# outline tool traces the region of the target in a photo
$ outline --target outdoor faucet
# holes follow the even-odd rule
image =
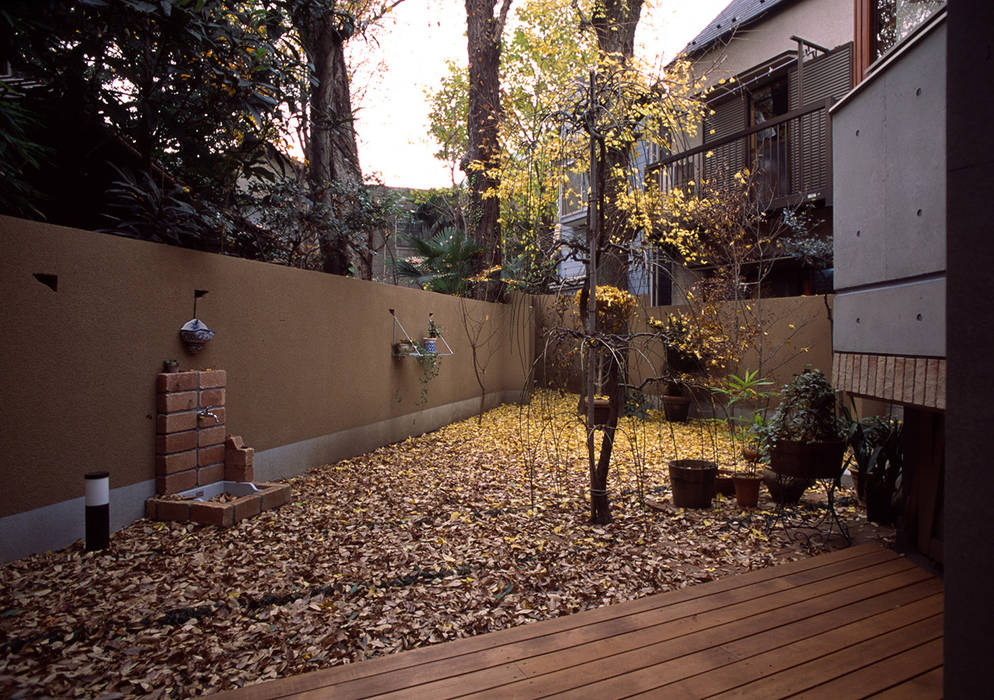
[[[209,406],[202,409],[198,414],[199,416],[204,417],[211,417],[215,420],[215,424],[221,423],[220,419],[213,411],[209,410],[216,407],[212,406]]]

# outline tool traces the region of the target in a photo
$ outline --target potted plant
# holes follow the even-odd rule
[[[736,472],[733,476],[733,481],[737,503],[741,507],[755,507],[758,503],[759,494],[762,478],[757,469],[761,453],[758,449],[751,449],[746,460],[746,468]],[[743,449],[744,456],[746,451]]]
[[[685,392],[687,375],[703,371],[703,362],[692,346],[690,324],[688,319],[679,313],[672,313],[662,320],[650,319],[650,326],[658,332],[665,349],[667,379],[662,399],[664,412],[668,421],[675,422],[684,422],[688,419],[691,399]]]
[[[433,313],[429,313],[428,322],[428,327],[426,335],[423,339],[423,345],[424,351],[430,354],[434,354],[437,353],[437,344],[440,331],[433,318]]]
[[[859,499],[865,500],[867,517],[869,521],[885,525],[893,524],[897,513],[903,462],[902,435],[902,423],[895,418],[874,416],[858,421],[850,421],[846,441],[852,460],[848,467],[853,474]],[[852,462],[858,467],[855,473],[852,469]]]
[[[393,344],[392,348],[394,356],[398,357],[402,357],[414,355],[418,354],[417,346],[411,341],[407,340],[403,340]]]
[[[163,365],[163,373],[177,373],[179,370],[179,362],[175,360],[164,360]]]
[[[596,328],[601,344],[588,344],[584,341],[581,363],[588,362],[593,364],[594,372],[594,426],[607,425],[612,403],[609,376],[616,375],[627,351],[627,334],[630,320],[638,307],[638,299],[628,291],[608,285],[599,285],[596,289]],[[575,294],[576,310],[581,316],[585,313],[589,296],[589,288],[583,287]],[[587,388],[584,384],[577,407],[578,414],[586,418],[588,406]],[[613,398],[617,403],[618,417],[624,415],[625,403],[623,394]]]
[[[790,384],[784,386],[781,402],[770,419],[764,433],[772,470],[779,476],[813,479],[841,478],[846,443],[843,423],[836,415],[836,394],[822,371],[809,368],[794,376]]]
[[[745,470],[733,469],[728,478],[728,483],[741,506],[753,507],[758,503],[759,485],[761,480],[756,467],[762,455],[758,442],[762,427],[765,423],[763,416],[765,408],[757,405],[775,394],[764,389],[773,383],[759,376],[759,371],[746,369],[741,377],[735,374],[730,374],[718,384],[709,387],[713,401],[716,396],[722,398],[720,404],[725,414],[724,421],[732,441],[732,450],[734,455],[736,442],[740,440],[742,456],[748,466]],[[735,415],[736,406],[741,402],[752,404],[753,416],[747,429],[740,432],[739,426],[744,420]]]

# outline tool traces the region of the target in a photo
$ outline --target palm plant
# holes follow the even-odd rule
[[[471,286],[475,259],[483,253],[483,249],[474,241],[468,238],[463,230],[452,227],[447,227],[427,240],[411,237],[405,237],[407,243],[414,251],[414,256],[395,262],[395,266],[398,276],[411,280],[425,290],[460,296],[468,296]]]

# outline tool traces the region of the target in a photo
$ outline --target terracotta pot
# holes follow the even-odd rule
[[[737,475],[733,477],[734,488],[737,502],[740,507],[754,507],[758,504],[759,492],[762,479],[757,475]]]
[[[669,465],[670,480],[674,505],[687,508],[706,508],[710,507],[714,492],[714,483],[717,472],[717,465],[713,462],[701,460],[686,460],[670,460]]]
[[[664,412],[668,421],[675,422],[686,422],[689,416],[690,402],[690,397],[664,395],[662,398]]]
[[[820,479],[837,478],[841,476],[845,446],[843,440],[807,443],[796,441],[779,440],[770,451],[770,465],[772,470],[780,475],[810,479]]]

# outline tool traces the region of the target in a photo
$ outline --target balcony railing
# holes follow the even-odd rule
[[[828,110],[832,103],[830,99],[793,110],[767,121],[692,149],[662,159],[647,169],[647,177],[653,177],[664,193],[676,187],[699,191],[703,186],[718,192],[736,187],[735,174],[747,167],[752,173],[753,194],[767,210],[795,205],[803,201],[823,200],[829,206],[832,201],[831,133]]]

